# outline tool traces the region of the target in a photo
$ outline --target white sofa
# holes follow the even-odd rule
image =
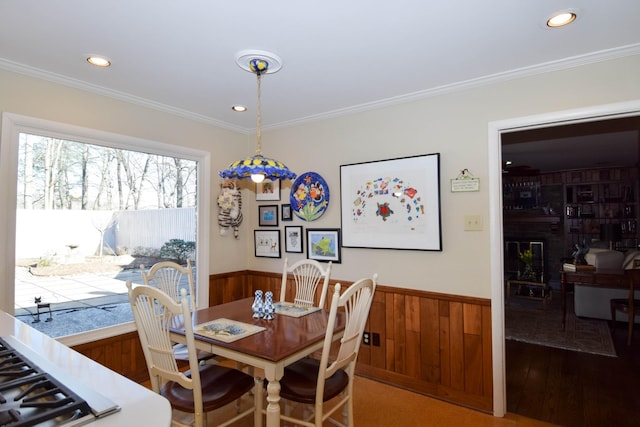
[[[628,298],[628,290],[622,289],[575,285],[574,288],[574,308],[576,316],[611,320],[609,300],[613,298]],[[627,269],[640,268],[640,251],[635,250],[625,253],[613,250],[596,248],[591,248],[585,257],[587,263],[595,266],[597,271],[608,271],[617,270],[621,271]],[[627,322],[627,315],[623,313],[618,312],[615,317],[619,321]],[[635,290],[635,297],[640,300],[640,290]],[[636,317],[636,323],[640,323],[640,318]]]

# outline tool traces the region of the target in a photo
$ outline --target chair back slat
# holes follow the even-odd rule
[[[185,267],[177,263],[170,261],[162,261],[155,264],[147,272],[144,265],[140,265],[141,274],[144,284],[161,290],[170,296],[174,301],[179,302],[181,289],[186,289],[188,294],[188,300],[189,308],[192,312],[196,308],[194,289],[193,271],[190,260],[187,260],[187,266]],[[186,277],[186,284],[184,279]]]
[[[295,293],[292,301],[296,304],[310,307],[315,306],[324,307],[331,273],[332,263],[328,263],[326,269],[316,260],[301,260],[288,267],[288,260],[285,257],[280,296],[280,301],[286,301],[286,297],[289,275],[292,277],[295,284]],[[318,303],[316,304],[316,298],[317,290],[320,285],[322,286]]]

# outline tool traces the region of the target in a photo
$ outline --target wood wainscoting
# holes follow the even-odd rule
[[[73,349],[93,360],[130,379],[139,383],[149,380],[149,376],[143,352],[137,332],[133,331],[128,333],[100,340],[74,346]]]
[[[491,337],[491,308],[489,299],[476,298],[396,288],[378,284],[366,329],[373,337],[368,345],[362,344],[357,366],[357,373],[362,376],[491,414],[493,406]],[[81,345],[73,348],[102,364],[138,382],[148,376],[137,334],[132,333],[121,336]],[[242,271],[211,275],[209,281],[209,306],[252,296],[255,290],[272,291],[278,298],[282,274],[253,271]],[[337,282],[347,286],[351,282],[331,280],[329,294]]]
[[[491,332],[491,300],[389,287],[378,284],[366,329],[372,336],[379,333],[379,339],[371,340],[369,345],[362,345],[358,360],[357,373],[363,376],[461,405],[491,413],[493,408]],[[235,273],[210,276],[210,306],[241,298],[252,296],[255,290],[272,291],[278,298],[281,284],[281,273],[269,273],[254,271],[247,271],[242,274]],[[334,285],[339,282],[344,286],[351,282],[332,280],[330,284],[329,295],[333,292]],[[291,291],[295,285],[291,284],[287,288]]]

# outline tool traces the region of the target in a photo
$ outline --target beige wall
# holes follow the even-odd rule
[[[309,225],[316,227],[340,227],[339,165],[437,152],[441,153],[441,199],[443,252],[376,250],[342,248],[342,264],[334,266],[332,277],[353,281],[377,271],[381,284],[485,298],[490,298],[489,184],[488,169],[488,122],[589,106],[640,99],[640,55],[622,59],[528,77],[362,113],[266,132],[263,137],[263,148],[269,155],[282,160],[297,172],[315,171],[324,177],[332,191],[330,206],[324,216]],[[456,177],[464,167],[481,180],[479,193],[451,193],[449,180]],[[484,231],[463,231],[464,214],[481,214],[485,224]],[[247,263],[251,269],[278,271],[276,263],[250,256]],[[252,224],[258,223],[253,210]]]
[[[315,171],[326,179],[331,190],[330,206],[323,217],[309,224],[296,220],[286,224],[325,228],[340,227],[339,165],[432,153],[441,153],[441,185],[443,252],[429,252],[342,248],[342,264],[335,265],[333,276],[338,279],[353,280],[378,272],[383,285],[489,298],[491,294],[490,275],[488,122],[551,112],[640,99],[640,55],[624,58],[547,73],[441,95],[371,111],[303,124],[283,129],[265,130],[263,134],[263,150],[265,154],[283,161],[296,172]],[[257,205],[252,191],[244,190],[244,220],[239,241],[217,235],[215,198],[218,192],[217,171],[234,159],[254,152],[254,141],[251,137],[101,96],[0,70],[0,110],[173,144],[179,144],[212,152],[211,249],[211,273],[249,269],[279,272],[282,260],[253,257],[253,231],[257,226]],[[449,183],[464,167],[481,180],[481,190],[476,193],[450,193]],[[464,214],[480,214],[486,226],[483,231],[463,232]],[[280,203],[288,203],[288,186],[284,185]],[[302,258],[299,254],[285,254],[294,259]]]

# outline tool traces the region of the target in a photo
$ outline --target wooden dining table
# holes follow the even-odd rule
[[[260,371],[255,371],[256,391],[256,407],[254,425],[258,427],[262,426],[263,379],[268,380],[267,393],[266,427],[280,427],[280,380],[283,376],[285,367],[323,348],[326,327],[328,323],[329,311],[321,309],[299,317],[276,314],[273,320],[254,319],[251,307],[254,298],[247,298],[193,311],[191,320],[194,330],[194,335],[197,348],[256,368],[264,373],[264,378],[258,376]],[[196,332],[199,326],[219,319],[227,319],[264,328],[265,329],[234,341],[228,342]],[[185,343],[184,332],[184,325],[179,318],[172,328],[172,339],[178,343]],[[339,311],[334,332],[334,341],[342,337],[345,327],[346,315]]]

